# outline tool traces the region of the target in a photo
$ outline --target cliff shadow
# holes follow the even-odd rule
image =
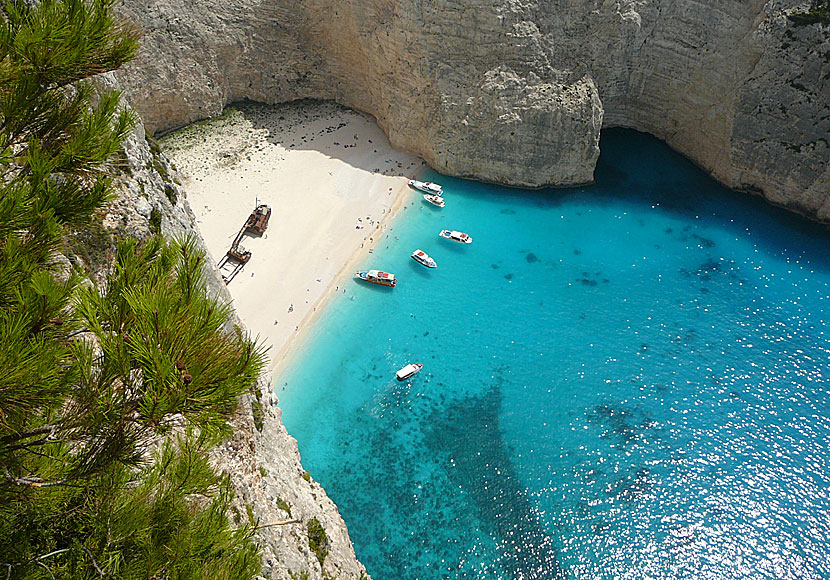
[[[239,110],[255,132],[264,132],[268,142],[289,151],[314,151],[347,164],[357,169],[375,174],[411,177],[427,164],[412,154],[393,149],[388,138],[372,116],[330,101],[304,99],[277,105],[268,105],[250,101],[233,102],[230,107]]]
[[[791,258],[808,261],[811,267],[830,273],[830,229],[765,201],[759,197],[731,190],[720,184],[685,157],[651,135],[631,129],[611,128],[602,131],[600,145],[602,150],[595,172],[595,183],[587,186],[530,190],[507,188],[489,184],[481,184],[473,189],[477,200],[493,196],[503,197],[506,192],[515,192],[515,207],[526,206],[548,208],[590,200],[601,205],[623,202],[628,205],[657,208],[700,225],[714,226],[737,237],[751,234],[753,243],[762,247],[767,254],[784,260]],[[428,165],[414,155],[393,149],[388,139],[372,116],[332,102],[306,99],[277,105],[268,105],[247,101],[233,103],[256,132],[264,132],[267,142],[290,151],[314,151],[370,174],[411,177]],[[828,241],[819,248],[816,239]],[[462,196],[467,188],[457,187]]]
[[[612,128],[602,130],[600,145],[601,151],[595,172],[595,185],[585,189],[586,194],[602,200],[625,199],[646,207],[650,206],[679,217],[695,228],[701,225],[723,230],[733,237],[752,236],[752,242],[769,256],[781,260],[793,259],[808,260],[812,267],[830,273],[830,228],[826,225],[815,222],[784,208],[772,204],[763,198],[727,188],[690,160],[655,137],[632,129]]]

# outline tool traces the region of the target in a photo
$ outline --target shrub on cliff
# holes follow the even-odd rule
[[[820,24],[825,25],[830,24],[830,0],[811,0],[809,10],[802,12],[796,12],[788,14],[788,18],[797,25],[801,25]]]
[[[230,499],[228,480],[213,473],[207,463],[206,450],[227,432],[226,418],[236,409],[237,397],[255,381],[263,362],[261,350],[232,326],[230,310],[207,295],[203,277],[203,255],[192,241],[120,241],[101,288],[63,266],[58,258],[67,232],[90,222],[111,194],[110,176],[115,172],[121,143],[134,125],[134,116],[120,108],[118,93],[97,94],[84,79],[120,66],[136,51],[136,35],[110,17],[112,0],[11,0],[0,4],[0,578],[251,578],[260,568],[250,528],[232,529],[225,515]],[[159,437],[176,429],[176,437],[159,444]]]
[[[307,524],[307,528],[309,548],[316,556],[322,568],[325,559],[328,554],[328,538],[324,528],[317,518],[313,516]]]

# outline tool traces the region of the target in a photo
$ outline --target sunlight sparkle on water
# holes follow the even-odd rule
[[[575,578],[830,579],[830,405],[826,381],[830,374],[830,344],[823,329],[830,286],[830,237],[826,230],[750,197],[728,192],[655,140],[627,130],[604,132],[595,187],[531,192],[430,175],[445,186],[445,209],[424,204],[416,192],[388,238],[364,265],[395,271],[400,282],[394,290],[348,282],[348,292],[334,301],[307,349],[276,382],[285,425],[298,441],[304,464],[338,504],[359,556],[375,579],[524,579]],[[466,230],[476,241],[467,247],[437,237],[443,228]],[[418,360],[424,371],[403,384],[393,380],[396,369]],[[408,258],[416,247],[435,257],[440,267],[429,271]]]

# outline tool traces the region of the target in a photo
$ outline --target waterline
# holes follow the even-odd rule
[[[828,537],[830,430],[828,340],[823,331],[830,280],[830,238],[825,230],[755,200],[727,192],[654,140],[627,130],[605,133],[596,187],[528,193],[442,177],[448,206],[440,211],[414,196],[394,235],[384,241],[365,266],[392,270],[400,280],[394,290],[354,284],[333,302],[308,348],[277,381],[285,425],[298,441],[305,465],[340,507],[359,556],[375,578],[652,578],[820,578],[830,576]],[[471,246],[455,245],[436,236],[444,228],[466,231],[476,239]],[[419,360],[425,369],[405,384],[393,380],[396,368]],[[419,247],[439,261],[436,271],[424,269],[408,256]]]

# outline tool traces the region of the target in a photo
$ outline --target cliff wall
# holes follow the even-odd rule
[[[237,412],[231,421],[233,436],[212,451],[213,466],[230,475],[235,494],[232,514],[239,524],[248,523],[251,516],[260,527],[255,534],[263,552],[263,577],[274,580],[337,578],[343,580],[369,580],[365,568],[357,559],[345,525],[334,503],[302,467],[296,441],[285,430],[267,377],[263,377],[261,383],[241,400]],[[193,235],[201,240],[196,222],[183,190],[179,187],[176,171],[154,141],[146,137],[144,126],[140,124],[124,144],[126,165],[113,184],[119,195],[108,207],[103,219],[103,230],[88,228],[77,232],[78,240],[67,253],[69,263],[84,264],[100,275],[106,270],[108,260],[112,260],[112,238],[129,236],[142,239],[159,232],[169,236]],[[309,543],[308,523],[315,518],[326,533],[326,555],[322,564]],[[212,259],[208,259],[206,280],[211,293],[228,302],[232,300]],[[110,74],[98,78],[101,87],[112,88],[114,82]]]
[[[798,26],[785,15],[806,5],[797,0],[224,0],[126,0],[122,10],[144,30],[141,56],[117,75],[151,132],[162,131],[219,113],[227,103],[245,98],[271,104],[301,98],[330,99],[374,115],[394,146],[418,154],[441,172],[520,186],[568,185],[591,182],[602,126],[625,126],[647,131],[668,142],[731,187],[748,190],[819,219],[830,221],[830,145],[830,27],[819,24]]]
[[[300,98],[330,99],[374,115],[395,146],[416,153],[441,172],[521,186],[568,185],[592,181],[602,126],[628,126],[654,134],[701,165],[726,184],[762,194],[769,200],[830,222],[830,43],[827,26],[795,26],[785,15],[799,6],[797,0],[502,0],[125,0],[123,11],[144,30],[141,56],[117,74],[118,82],[152,134],[220,113],[226,104],[243,98],[273,104]],[[310,577],[361,578],[366,571],[356,559],[338,509],[302,470],[295,443],[282,426],[265,384],[263,395],[246,399],[237,418],[235,435],[217,454],[216,463],[233,475],[240,513],[248,505],[262,524],[279,523],[260,530],[266,575],[277,579],[310,572]],[[122,179],[123,193],[104,222],[111,230],[141,237],[157,226],[166,234],[195,230],[193,218],[170,166],[139,129],[126,145],[131,168]],[[309,548],[306,527],[312,516],[320,520],[329,537],[329,555],[321,568]],[[255,425],[253,409],[263,408],[261,431]],[[226,292],[217,275],[215,292]]]

